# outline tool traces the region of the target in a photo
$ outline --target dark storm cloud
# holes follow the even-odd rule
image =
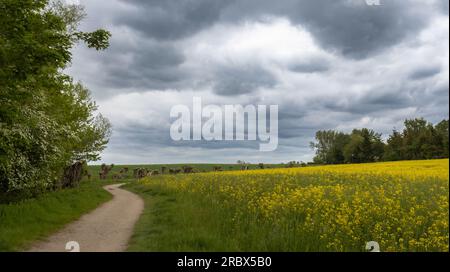
[[[214,93],[229,96],[250,93],[261,87],[271,87],[277,84],[276,78],[263,67],[207,67],[216,71],[212,76],[201,72],[202,79],[191,70],[180,67],[185,60],[183,48],[175,42],[193,35],[216,24],[237,23],[247,20],[262,20],[267,16],[280,16],[288,18],[291,22],[307,29],[321,46],[329,50],[338,52],[350,58],[363,58],[387,49],[412,33],[416,32],[426,25],[430,12],[425,12],[426,7],[416,1],[401,1],[397,0],[383,1],[381,6],[367,6],[363,0],[283,0],[279,1],[259,0],[225,1],[213,0],[119,0],[129,7],[120,12],[116,12],[110,21],[117,26],[137,31],[138,42],[126,42],[129,37],[125,37],[120,33],[114,33],[108,57],[100,59],[105,81],[110,89],[106,92],[111,93],[115,88],[120,90],[134,88],[138,90],[194,88],[208,81],[210,86],[214,86]],[[299,61],[289,65],[288,69],[297,73],[321,73],[330,70],[330,65],[327,61],[313,58]]]
[[[160,43],[142,41],[136,44],[131,44],[120,42],[113,42],[121,37],[115,37],[111,43],[111,48],[108,49],[109,53],[107,58],[101,58],[102,66],[106,75],[105,81],[110,87],[119,88],[156,89],[172,88],[178,86],[180,82],[188,77],[188,72],[178,67],[185,62],[185,56],[173,45]]]
[[[409,78],[414,80],[418,80],[426,78],[431,77],[440,73],[441,71],[441,67],[439,66],[431,66],[427,67],[421,67],[413,72],[414,73],[411,73]]]
[[[190,35],[210,26],[219,20],[221,11],[224,7],[235,1],[211,0],[126,0],[125,3],[136,6],[135,10],[120,17],[116,18],[115,22],[120,25],[125,25],[144,33],[146,36],[162,40],[173,40],[186,37]]]
[[[164,40],[185,38],[216,23],[231,23],[246,20],[262,19],[266,16],[281,16],[289,18],[294,24],[298,24],[308,29],[322,46],[331,50],[337,50],[344,55],[353,58],[362,58],[386,49],[402,40],[409,35],[424,27],[428,21],[430,13],[425,11],[430,8],[425,2],[398,0],[383,1],[381,6],[368,6],[364,0],[282,0],[278,1],[264,0],[223,1],[215,0],[156,0],[152,1],[134,0],[125,2],[135,6],[136,10],[115,19],[117,24],[124,25],[142,32],[149,37]]]
[[[75,70],[81,80],[98,96],[105,99],[98,102],[109,115],[114,127],[113,137],[106,153],[113,162],[150,162],[235,161],[239,159],[258,161],[287,161],[306,156],[306,161],[314,154],[307,146],[318,129],[348,129],[363,125],[388,134],[394,126],[400,127],[404,118],[422,117],[436,122],[448,115],[448,74],[448,67],[434,56],[449,54],[441,51],[444,42],[433,37],[445,37],[437,26],[427,22],[448,13],[448,0],[439,1],[427,6],[426,1],[382,0],[382,6],[366,6],[363,0],[232,0],[120,0],[119,8],[107,1],[86,1],[90,17],[87,31],[103,26],[113,32],[110,49],[100,54],[80,50],[74,56],[75,62],[82,57]],[[202,93],[202,100],[217,104],[279,104],[279,149],[272,155],[258,152],[258,142],[173,142],[169,134],[169,111],[163,111],[174,103],[191,104],[190,91]],[[261,39],[262,50],[254,53],[246,47],[245,34],[254,29],[271,34],[276,28],[294,35],[311,35],[314,45],[313,54],[303,54],[275,43],[268,49],[264,42],[267,37]],[[224,37],[240,37],[234,44],[218,44],[215,52],[217,29],[224,32]],[[259,34],[249,38],[252,50],[259,41]],[[422,36],[427,40],[420,40],[422,30],[429,30],[430,24],[433,29]],[[310,45],[298,44],[299,51]],[[278,25],[279,20],[287,23]]]
[[[313,1],[303,0],[296,3],[290,10],[286,12],[292,21],[305,26],[314,36],[323,47],[331,49],[336,49],[344,55],[355,58],[364,58],[370,55],[387,49],[391,46],[396,44],[409,35],[424,27],[429,19],[429,13],[421,11],[426,8],[426,4],[419,4],[402,0],[381,1],[383,5],[377,6],[370,6],[365,4],[365,1],[329,0],[319,0]]]

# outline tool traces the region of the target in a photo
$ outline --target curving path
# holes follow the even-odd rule
[[[77,243],[81,252],[116,252],[125,251],[127,247],[129,239],[133,232],[133,228],[144,208],[144,202],[140,197],[133,193],[119,188],[122,184],[116,184],[102,187],[113,195],[113,199],[103,204],[93,211],[83,216],[78,220],[68,225],[55,234],[40,242],[34,245],[29,251],[36,252],[59,252],[70,251],[69,248],[77,252]],[[75,240],[76,243],[67,243]]]

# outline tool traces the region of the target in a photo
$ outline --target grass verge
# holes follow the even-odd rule
[[[190,201],[175,193],[162,187],[145,185],[137,182],[129,183],[122,187],[141,196],[145,202],[145,206],[144,211],[136,225],[127,251],[136,252],[197,252],[220,251],[241,251],[238,240],[222,232],[224,226],[220,226],[228,220],[221,220],[220,216],[208,207],[197,205],[201,202]]]
[[[110,194],[101,187],[107,183],[96,181],[90,182],[82,182],[78,188],[68,189],[48,193],[35,198],[22,201],[17,203],[0,205],[0,251],[18,251],[25,250],[34,241],[42,238],[56,231],[65,225],[77,219],[82,215],[92,210],[102,203],[113,198]]]

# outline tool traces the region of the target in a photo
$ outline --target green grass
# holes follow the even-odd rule
[[[0,251],[18,251],[25,250],[32,242],[45,237],[58,230],[66,224],[78,219],[82,215],[92,210],[102,203],[113,198],[110,194],[101,187],[108,182],[87,181],[82,183],[78,188],[61,190],[44,194],[38,197],[11,204],[0,204]]]
[[[139,220],[135,226],[134,233],[130,241],[128,251],[135,252],[197,252],[220,251],[240,251],[239,241],[221,232],[223,225],[226,220],[221,220],[220,215],[216,214],[214,210],[198,205],[200,202],[195,202],[184,199],[182,195],[177,195],[170,192],[161,187],[144,185],[136,182],[125,185],[124,188],[140,195],[145,200],[145,209]]]
[[[145,200],[145,209],[139,220],[135,226],[128,250],[132,252],[162,252],[185,251],[223,251],[227,246],[222,245],[220,239],[211,234],[211,222],[205,219],[209,214],[203,214],[201,210],[191,202],[180,201],[176,196],[169,194],[160,188],[153,188],[137,183],[129,183],[123,187],[139,195]]]

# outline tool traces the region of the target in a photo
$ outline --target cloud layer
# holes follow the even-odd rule
[[[400,129],[405,118],[424,117],[434,122],[448,117],[449,62],[449,35],[448,0],[381,0],[382,6],[367,6],[363,0],[288,0],[280,1],[256,0],[227,1],[211,0],[99,0],[95,1],[80,1],[86,8],[88,17],[81,27],[85,30],[92,30],[103,26],[113,33],[110,49],[100,53],[91,51],[81,45],[75,49],[73,65],[67,72],[90,88],[100,107],[100,111],[113,122],[114,132],[110,145],[103,155],[104,162],[125,163],[192,162],[234,162],[239,159],[257,162],[277,162],[293,160],[310,160],[314,152],[308,147],[317,129],[336,129],[349,130],[355,127],[368,127],[387,134],[395,127]],[[192,105],[192,96],[201,96],[204,104],[275,104],[279,105],[279,147],[275,152],[261,153],[254,142],[175,142],[170,139],[170,107],[179,104]]]

